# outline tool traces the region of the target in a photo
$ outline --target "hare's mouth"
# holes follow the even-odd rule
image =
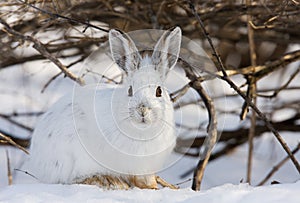
[[[153,118],[152,120],[151,115],[147,114],[149,115],[145,115],[135,114],[134,119],[133,117],[133,122],[142,127],[145,127],[150,125],[153,124]]]
[[[152,120],[149,118],[145,117],[142,117],[138,118],[138,123],[140,123],[144,125],[147,125],[152,123]]]
[[[131,125],[135,128],[141,130],[145,130],[151,128],[151,127],[153,123],[152,121],[146,118],[141,117],[139,118],[132,119]]]

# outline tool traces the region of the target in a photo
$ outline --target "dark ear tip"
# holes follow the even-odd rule
[[[117,28],[113,28],[115,29],[110,29],[111,32],[111,30],[119,32],[122,34],[123,34],[125,33],[121,30]]]
[[[114,37],[119,35],[123,35],[124,33],[124,32],[118,29],[111,29],[109,30],[109,34],[110,36],[114,36]]]
[[[181,32],[181,28],[179,26],[175,26],[173,27],[172,27],[167,31],[171,32],[175,31],[176,32]]]

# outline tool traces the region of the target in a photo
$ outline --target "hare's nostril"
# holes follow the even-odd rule
[[[145,117],[148,115],[150,108],[151,107],[148,107],[144,104],[140,103],[142,104],[138,105],[137,110],[140,116],[144,118]]]

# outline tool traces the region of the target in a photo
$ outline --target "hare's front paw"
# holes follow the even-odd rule
[[[137,187],[143,189],[158,189],[157,181],[156,180],[156,176],[154,175],[149,175],[145,176],[131,176],[129,177],[129,181],[132,186]]]
[[[129,179],[129,181],[133,186],[138,187],[142,189],[159,189],[158,186],[158,184],[163,187],[167,187],[171,189],[178,189],[178,187],[174,185],[169,183],[161,178],[161,177],[154,175],[149,175],[145,176],[131,176]]]

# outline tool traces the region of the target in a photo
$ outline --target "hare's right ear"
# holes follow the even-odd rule
[[[112,57],[115,63],[128,74],[133,72],[138,69],[138,65],[141,59],[141,57],[132,39],[126,34],[119,31],[115,29],[111,29],[109,32],[109,40]]]
[[[158,41],[154,48],[152,56],[153,61],[156,68],[161,74],[162,79],[164,80],[166,76],[170,69],[172,69],[175,65],[179,56],[180,51],[181,41],[182,35],[180,27],[176,27],[164,32]]]

